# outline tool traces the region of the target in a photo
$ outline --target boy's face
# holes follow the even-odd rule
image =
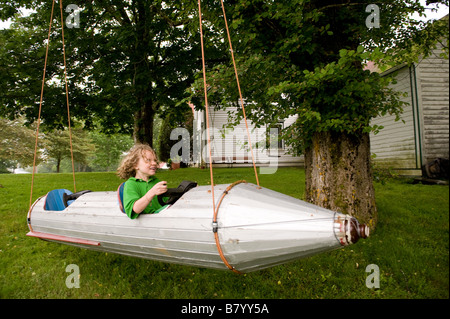
[[[136,171],[136,178],[139,178],[144,180],[148,180],[148,177],[151,176],[155,175],[157,168],[157,164],[156,159],[150,151],[144,151],[142,155],[139,159],[138,162],[135,167]]]

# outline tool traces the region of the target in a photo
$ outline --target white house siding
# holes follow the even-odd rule
[[[422,108],[423,134],[422,139],[423,157],[424,163],[439,157],[444,158],[449,158],[449,60],[439,56],[441,49],[438,47],[431,56],[421,61],[416,68],[416,72],[418,80],[418,86],[420,89],[418,93]]]
[[[211,154],[213,163],[217,167],[223,166],[228,167],[235,167],[252,165],[252,155],[248,145],[248,135],[244,119],[232,128],[226,128],[229,121],[227,112],[234,109],[223,110],[215,110],[210,106],[209,113],[209,119],[211,142]],[[253,146],[253,155],[255,162],[258,166],[269,166],[273,167],[286,166],[301,166],[304,164],[303,157],[295,157],[289,154],[286,149],[277,149],[274,151],[265,150],[266,126],[255,128],[252,123],[248,121],[251,142]],[[196,124],[197,130],[197,140],[202,142],[201,150],[196,150],[202,154],[201,158],[205,164],[209,163],[209,156],[207,148],[207,137],[205,112],[197,111],[195,117],[197,122],[201,121],[203,125]],[[290,118],[283,122],[284,126],[292,124],[295,119]],[[199,158],[193,162],[200,163]],[[258,141],[262,146],[255,145]],[[199,130],[202,134],[200,138]]]
[[[388,166],[395,169],[420,169],[423,164],[438,157],[449,158],[449,61],[439,56],[441,48],[437,47],[430,56],[409,67],[405,65],[394,68],[385,72],[386,75],[397,71],[397,84],[391,86],[397,91],[405,92],[409,95],[403,99],[410,104],[405,107],[402,118],[406,123],[395,122],[393,116],[386,116],[374,119],[372,123],[385,127],[376,135],[371,134],[371,151],[376,155],[375,162],[381,165]]]
[[[383,165],[395,168],[402,168],[411,169],[420,168],[419,160],[416,150],[416,146],[418,139],[415,133],[415,124],[417,130],[417,119],[415,105],[411,99],[411,76],[410,69],[406,66],[390,70],[388,74],[392,72],[397,72],[397,83],[391,86],[397,91],[409,93],[407,97],[402,97],[403,101],[409,103],[404,109],[402,116],[403,121],[395,121],[395,116],[391,115],[375,118],[372,122],[373,125],[384,126],[377,135],[371,134],[371,152],[376,155],[374,161],[379,165]]]

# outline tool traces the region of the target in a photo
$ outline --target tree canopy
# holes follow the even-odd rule
[[[88,129],[97,126],[107,133],[121,132],[134,134],[136,140],[152,144],[154,115],[159,114],[163,117],[170,113],[183,114],[188,107],[183,99],[187,97],[186,90],[191,84],[200,64],[198,21],[196,14],[196,5],[188,1],[153,1],[147,0],[135,1],[104,0],[94,1],[70,2],[79,7],[79,27],[64,28],[66,48],[71,115],[83,122],[84,127]],[[0,68],[3,75],[0,84],[2,92],[0,96],[0,116],[11,118],[24,115],[30,122],[37,120],[39,97],[52,1],[23,0],[19,1],[0,1],[1,18],[13,17],[21,6],[36,10],[27,17],[17,18],[10,29],[0,31]],[[67,124],[65,104],[60,14],[56,4],[51,35],[42,114],[43,123],[50,128],[61,128]],[[64,20],[70,17],[65,13]]]

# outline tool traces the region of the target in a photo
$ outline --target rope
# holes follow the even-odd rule
[[[48,58],[49,47],[52,25],[54,10],[55,0],[53,0],[49,25],[47,42],[42,81],[40,98],[36,132],[35,141],[35,146],[33,164],[32,177],[31,186],[29,207],[30,207],[29,211],[31,211],[34,185],[34,179],[36,168],[37,151],[39,130],[40,126],[41,118],[41,114],[43,99],[44,88],[45,84],[46,70]],[[74,188],[74,192],[76,192],[76,187],[74,169],[73,151],[70,118],[69,107],[68,92],[67,75],[66,66],[65,49],[64,32],[64,28],[62,6],[62,0],[60,2],[62,34],[64,65],[65,84],[66,92],[66,99],[68,115],[69,134],[71,155],[72,163],[72,168]]]
[[[35,141],[35,145],[33,165],[32,176],[31,187],[30,198],[30,202],[29,206],[31,211],[32,202],[32,198],[34,185],[34,179],[36,164],[37,153],[38,137],[40,125],[40,118],[42,106],[45,80],[47,62],[51,31],[53,16],[55,0],[53,0],[50,20],[49,25],[48,37],[47,41],[46,52],[44,63],[44,66],[42,82],[40,98],[39,110],[38,114],[37,127]]]
[[[218,210],[223,199],[230,189],[236,185],[246,181],[239,181],[232,184],[223,192],[216,209],[214,194],[213,170],[212,165],[211,146],[208,103],[207,92],[206,74],[205,59],[203,38],[201,4],[201,0],[198,0],[200,30],[201,42],[202,62],[204,89],[204,94],[206,114],[206,118],[208,141],[209,162],[210,166],[211,189],[213,204],[214,217],[213,218],[213,230],[216,244],[220,257],[226,266],[235,273],[241,273],[232,266],[228,262],[221,248],[220,242],[217,230],[218,229],[217,220]],[[247,132],[247,135],[249,143],[254,171],[258,188],[260,187],[252,145],[243,99],[241,90],[239,80],[233,49],[225,11],[223,0],[221,0],[222,9],[223,13],[231,55],[235,73],[240,100]]]
[[[69,137],[70,147],[71,157],[72,171],[74,188],[74,192],[76,192],[75,171],[74,166],[73,149],[72,140],[71,123],[70,119],[69,100],[68,86],[67,75],[66,59],[65,48],[64,29],[63,12],[63,6],[62,4],[63,0],[60,0],[61,25],[62,29],[62,43],[63,49],[64,71],[65,84],[66,96],[66,101],[67,109],[68,121]]]
[[[257,184],[260,188],[256,165],[255,162],[251,140],[249,129],[246,116],[244,104],[240,86],[238,74],[232,45],[231,38],[228,26],[223,0],[221,0],[221,4],[225,23],[230,50],[234,68],[237,84],[239,94],[240,98],[241,107],[242,107],[245,124],[250,148],[253,166]]]
[[[235,273],[242,274],[232,266],[229,263],[224,255],[222,250],[221,247],[219,238],[217,230],[217,219],[219,208],[221,204],[223,199],[233,187],[241,183],[246,183],[246,181],[244,180],[240,180],[233,183],[226,188],[223,192],[216,209],[215,208],[213,221],[214,229],[213,229],[216,245],[221,259],[227,267]]]
[[[203,75],[204,87],[204,94],[206,114],[207,133],[208,139],[208,146],[210,170],[211,188],[212,197],[213,205],[213,209],[215,212],[214,184],[213,179],[213,170],[212,163],[211,146],[210,131],[209,122],[208,99],[207,94],[206,71],[205,62],[204,45],[203,41],[202,22],[201,4],[201,0],[198,0],[199,13],[200,31],[201,40],[202,62]]]

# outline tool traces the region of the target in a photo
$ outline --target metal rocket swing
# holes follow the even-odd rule
[[[369,235],[369,227],[359,224],[354,217],[331,211],[260,186],[252,150],[249,142],[257,185],[241,181],[230,184],[214,185],[212,168],[204,50],[203,43],[201,1],[198,0],[202,51],[203,72],[211,182],[211,186],[198,186],[194,183],[182,182],[178,188],[170,189],[164,196],[169,198],[164,207],[156,214],[142,215],[132,221],[121,212],[122,186],[116,191],[96,192],[84,191],[73,194],[67,190],[54,190],[39,198],[32,205],[32,197],[35,167],[33,173],[28,216],[29,236],[85,248],[166,262],[233,271],[239,273],[255,271],[351,244]],[[221,0],[227,33],[246,126],[248,128],[223,1]],[[47,60],[46,56],[36,137],[36,149]],[[69,110],[66,78],[67,109]],[[62,26],[62,1],[60,1]],[[221,194],[216,202],[215,194]],[[49,36],[53,14],[50,20]],[[64,48],[64,31],[62,34]],[[75,192],[75,175],[73,175]]]

